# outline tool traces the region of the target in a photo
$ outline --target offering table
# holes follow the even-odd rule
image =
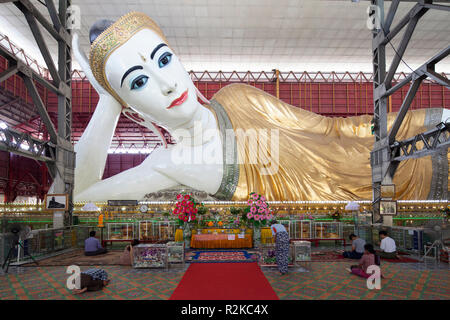
[[[246,234],[242,234],[239,229],[202,229],[200,234],[197,230],[193,231],[190,244],[191,248],[202,248],[206,249],[221,248],[253,248],[252,239],[252,229],[247,229],[245,233]]]

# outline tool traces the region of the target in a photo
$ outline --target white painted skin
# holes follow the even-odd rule
[[[143,124],[152,129],[151,121],[156,122],[177,137],[181,135],[176,146],[172,145],[158,148],[146,158],[143,163],[102,181],[108,151],[122,108],[120,104],[103,88],[98,83],[93,76],[86,57],[79,48],[78,35],[74,35],[73,42],[75,56],[93,86],[99,94],[100,98],[95,111],[79,142],[75,145],[76,159],[74,201],[101,201],[117,199],[142,199],[145,194],[181,185],[187,186],[213,194],[218,190],[223,176],[222,155],[222,142],[218,133],[216,120],[212,112],[198,103],[195,87],[190,77],[172,50],[166,46],[159,49],[151,60],[150,54],[163,40],[151,30],[145,29],[135,34],[132,38],[112,53],[106,62],[105,73],[111,86],[128,106],[146,120]],[[173,157],[174,150],[178,153],[190,154],[201,161],[191,164],[179,164]],[[167,109],[175,99],[179,98],[188,89],[188,98],[183,104]],[[149,78],[143,87],[132,89],[132,81],[141,76]],[[160,66],[160,58],[167,53],[172,54],[170,62]],[[131,71],[121,84],[121,80],[126,71],[133,66],[142,66],[141,70]],[[194,124],[200,124],[204,132],[194,131]],[[213,162],[206,160],[212,158],[218,160]],[[196,135],[192,140],[185,138]],[[198,140],[199,136],[208,137]]]
[[[445,123],[448,122],[450,122],[450,109],[445,109],[447,108],[443,109],[443,112],[441,121]]]

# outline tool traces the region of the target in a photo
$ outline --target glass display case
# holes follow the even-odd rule
[[[60,250],[64,249],[64,230],[60,229],[62,230],[54,230],[53,234],[54,240],[53,249],[56,250]]]
[[[172,241],[167,243],[168,257],[168,263],[171,264],[176,263],[180,263],[184,264],[185,263],[184,242],[176,242]]]
[[[174,240],[175,232],[175,231],[177,227],[177,222],[173,221],[158,221],[159,237],[160,240]]]
[[[140,244],[133,247],[133,268],[168,268],[168,248],[166,244]]]
[[[421,253],[423,250],[423,228],[403,227],[390,227],[390,230],[387,230],[390,237],[395,240],[397,248],[403,250],[417,253]]]
[[[342,227],[342,238],[349,239],[349,237],[351,234],[355,234],[356,230],[355,225],[351,224],[344,224],[343,222]]]
[[[312,221],[308,220],[291,220],[291,222],[289,228],[289,235],[291,239],[309,239],[313,238],[312,232]]]
[[[314,235],[316,239],[337,239],[342,238],[342,223],[340,222],[314,222],[313,227],[314,231]]]
[[[132,223],[108,223],[106,224],[107,228],[107,240],[130,240],[134,239],[134,224]]]
[[[51,252],[53,249],[54,242],[53,231],[51,230],[46,230],[44,231],[39,233],[39,251],[40,253],[44,253]]]
[[[139,221],[138,228],[139,236],[139,240],[148,240],[169,241],[167,240],[173,241],[175,237],[175,233],[177,226],[177,221],[171,221],[149,220],[145,220],[143,221]]]
[[[140,240],[148,241],[149,240],[154,240],[156,236],[153,231],[152,227],[152,223],[153,222],[144,220],[145,221],[139,221],[138,225],[139,239]]]
[[[374,243],[372,235],[372,230],[371,226],[364,225],[360,225],[357,227],[355,227],[355,234],[366,241],[366,243]]]
[[[307,241],[293,241],[292,243],[293,249],[294,265],[298,265],[303,263],[307,263],[311,261],[311,242]]]

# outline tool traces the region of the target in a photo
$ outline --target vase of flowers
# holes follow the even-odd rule
[[[197,219],[197,215],[199,208],[203,207],[203,203],[198,203],[190,194],[184,193],[179,193],[176,198],[175,208],[173,210],[173,214],[178,216],[179,225],[183,228],[183,233],[186,247],[187,249],[190,245],[191,228],[190,224],[194,224]]]
[[[259,246],[260,242],[261,234],[260,228],[267,225],[269,221],[273,219],[273,215],[265,197],[264,196],[254,192],[251,192],[249,196],[247,203],[248,206],[245,208],[241,218],[241,220],[245,221],[247,225],[252,225],[254,230],[253,234],[254,238],[255,246]]]

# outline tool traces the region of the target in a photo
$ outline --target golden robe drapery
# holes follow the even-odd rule
[[[347,200],[372,199],[370,153],[375,139],[371,132],[371,115],[366,115],[344,118],[334,118],[322,116],[290,105],[265,92],[251,86],[242,84],[232,84],[223,88],[213,97],[225,110],[232,124],[234,131],[238,129],[276,129],[279,133],[279,160],[269,159],[273,152],[267,147],[268,156],[266,160],[275,161],[279,171],[272,175],[261,175],[262,165],[248,163],[256,149],[245,146],[245,139],[237,139],[239,163],[239,179],[232,200],[246,200],[250,192],[257,192],[264,195],[270,200]],[[431,156],[413,160],[401,161],[394,178],[397,199],[427,199],[430,189],[432,170]],[[408,111],[396,139],[401,140],[426,131],[424,124],[427,109]],[[388,129],[393,123],[397,113],[389,113],[388,118]]]

